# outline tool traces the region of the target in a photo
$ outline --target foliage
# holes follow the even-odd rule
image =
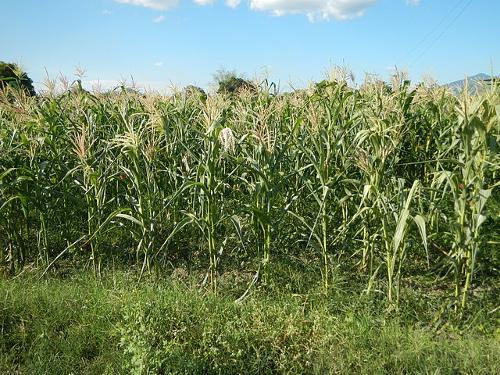
[[[202,99],[202,100],[206,100],[207,99],[207,95],[205,91],[201,88],[193,85],[188,85],[183,89],[183,93],[188,97],[192,96],[196,96]]]
[[[33,86],[33,81],[28,77],[27,73],[22,71],[16,64],[1,62],[0,60],[0,89],[3,89],[8,86],[20,88],[24,91],[31,96],[37,95]]]
[[[4,95],[0,99],[0,262],[2,273],[19,274],[28,265],[45,269],[47,273],[70,261],[77,268],[91,268],[98,277],[102,268],[119,263],[138,270],[143,277],[185,262],[193,269],[205,269],[206,275],[199,280],[201,288],[217,292],[219,274],[228,270],[252,274],[238,301],[243,301],[259,286],[273,283],[274,265],[282,260],[291,263],[307,258],[307,272],[319,273],[323,292],[328,293],[338,266],[365,281],[364,294],[385,294],[393,309],[401,307],[400,289],[413,277],[432,278],[435,288],[445,288],[448,302],[442,313],[445,317],[450,309],[464,315],[478,290],[498,283],[499,171],[500,92],[496,89],[483,94],[456,97],[441,87],[412,86],[402,78],[388,85],[369,81],[356,90],[340,79],[321,82],[314,90],[275,96],[265,90],[228,96],[143,95],[124,89],[111,95],[71,90],[60,95],[50,94],[13,102]]]
[[[243,92],[257,93],[257,86],[250,81],[238,76],[235,71],[227,71],[221,68],[214,76],[215,81],[218,87],[217,92],[219,94],[227,94],[234,95]]]

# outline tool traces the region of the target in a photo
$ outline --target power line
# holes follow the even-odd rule
[[[419,48],[425,44],[429,38],[441,28],[448,19],[448,18],[452,16],[462,3],[463,3],[467,0],[460,0],[455,3],[455,4],[451,10],[444,15],[441,19],[439,23],[435,25],[433,29],[426,34],[409,52],[408,55],[410,57],[417,52],[418,52]]]
[[[471,4],[473,0],[469,0],[461,9],[450,22],[448,22],[444,29],[434,38],[410,64],[409,67],[413,66],[417,62],[434,46],[437,42],[453,25],[464,13]],[[460,1],[457,6],[454,7],[452,13],[454,12],[463,1]]]
[[[431,40],[423,49],[411,62],[407,67],[411,67],[423,57],[443,36],[464,13],[471,4],[473,0],[459,0],[453,7],[441,20],[417,45],[412,52],[407,55],[409,59],[416,52],[418,52],[420,46],[426,44],[425,42],[434,34],[444,25],[445,25],[444,29]],[[460,10],[452,19],[448,21],[448,20],[459,8]]]

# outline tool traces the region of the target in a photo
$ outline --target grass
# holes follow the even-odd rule
[[[339,283],[325,296],[320,278],[315,288],[293,294],[274,284],[259,288],[242,304],[234,302],[234,276],[221,275],[219,295],[200,293],[192,279],[149,278],[138,284],[138,275],[116,271],[104,274],[100,280],[88,273],[77,273],[64,278],[52,277],[39,282],[36,274],[26,274],[14,280],[3,281],[0,287],[1,308],[0,313],[0,372],[5,373],[34,374],[113,374],[124,373],[235,374],[239,373],[256,374],[266,373],[371,374],[383,373],[410,374],[495,374],[500,366],[500,345],[498,327],[487,311],[495,305],[492,294],[463,322],[436,326],[433,317],[443,301],[439,296],[422,298],[413,288],[404,288],[402,294],[407,302],[404,309],[393,311],[383,298],[368,297],[354,300],[351,296],[361,285]],[[277,271],[293,280],[295,276],[283,267]]]

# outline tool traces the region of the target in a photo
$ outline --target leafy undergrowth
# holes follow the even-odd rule
[[[234,295],[225,291],[222,283],[219,296],[199,291],[192,279],[152,278],[137,283],[137,275],[115,271],[99,280],[85,273],[59,278],[38,279],[38,275],[29,274],[10,280],[3,280],[0,286],[0,373],[11,374],[248,374],[304,373],[335,374],[410,374],[494,374],[500,370],[500,346],[497,314],[491,308],[491,301],[475,303],[480,307],[455,326],[446,318],[446,325],[439,325],[438,314],[444,301],[440,296],[419,298],[416,287],[404,289],[403,300],[398,311],[382,304],[387,303],[375,293],[365,298],[356,294],[351,280],[340,278],[329,294],[317,293],[314,288],[297,294],[286,289],[286,285],[272,284],[257,287],[243,303],[235,303]],[[225,281],[234,287],[235,279],[227,276]]]

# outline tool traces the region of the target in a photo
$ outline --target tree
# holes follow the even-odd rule
[[[253,83],[238,76],[235,71],[227,71],[223,69],[219,69],[214,75],[214,81],[218,84],[218,88],[217,92],[220,94],[237,94],[243,91],[257,92],[257,86]]]
[[[27,73],[21,70],[18,65],[11,63],[0,62],[0,89],[4,89],[5,87],[9,86],[17,88],[22,89],[28,94],[32,96],[37,95],[33,86],[33,81],[28,77]]]
[[[186,97],[197,97],[201,99],[202,101],[206,101],[207,97],[207,95],[205,91],[201,88],[193,85],[187,85],[183,90],[184,95],[186,95]]]

